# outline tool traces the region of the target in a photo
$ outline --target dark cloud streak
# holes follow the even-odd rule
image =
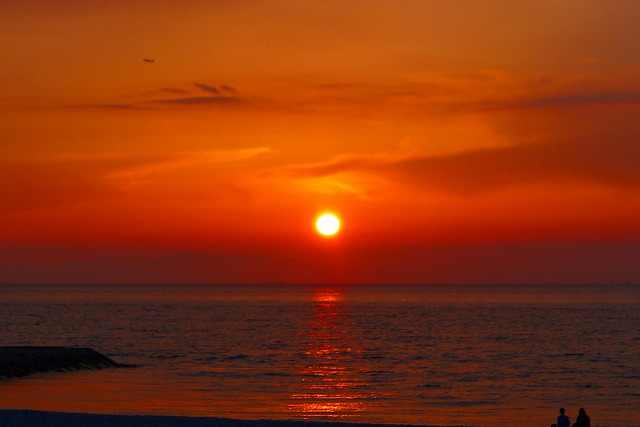
[[[496,111],[526,109],[541,109],[559,107],[568,107],[591,106],[622,104],[640,104],[640,93],[595,93],[593,94],[570,94],[557,96],[510,100],[499,100],[483,102],[470,103],[450,104],[447,109],[461,111]]]
[[[99,104],[70,105],[66,107],[73,108],[92,108],[96,109],[115,110],[135,110],[140,108],[135,104],[122,104],[124,103],[117,104],[101,103]]]
[[[138,101],[127,103],[102,103],[79,105],[70,105],[67,107],[76,108],[89,108],[113,110],[141,110],[146,109],[153,105],[169,104],[176,105],[215,105],[234,104],[243,100],[235,95],[238,91],[233,87],[226,85],[222,85],[220,89],[209,85],[198,83],[192,83],[202,91],[211,95],[205,96],[179,96],[189,94],[189,91],[177,88],[165,87],[155,91],[145,94],[151,99],[144,101]],[[172,95],[177,95],[177,97],[167,97],[167,94]]]
[[[216,95],[220,95],[220,91],[215,87],[208,85],[200,83],[193,83],[194,87],[195,86],[204,92],[210,93]]]
[[[184,95],[188,93],[188,91],[182,89],[172,88],[162,88],[161,91],[167,93],[175,94]]]
[[[156,104],[166,104],[189,105],[217,104],[228,104],[240,102],[240,99],[236,97],[214,96],[208,97],[190,97],[170,99],[163,99],[151,101],[151,103]]]

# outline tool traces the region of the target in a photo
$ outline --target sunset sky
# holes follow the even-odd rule
[[[0,282],[395,283],[437,283],[640,282],[640,1],[471,1],[159,1],[27,0],[1,2],[0,16]],[[317,215],[331,210],[342,219],[342,230],[334,237],[323,237],[313,229]]]

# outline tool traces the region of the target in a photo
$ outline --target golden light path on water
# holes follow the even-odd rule
[[[349,418],[359,413],[371,410],[369,402],[375,398],[370,386],[359,372],[356,349],[352,348],[348,331],[344,324],[347,318],[344,312],[344,307],[339,304],[341,296],[337,289],[318,289],[313,297],[316,311],[309,332],[309,345],[305,352],[311,362],[301,372],[303,380],[300,386],[301,390],[290,397],[294,402],[289,405],[289,411],[304,419],[315,419],[319,417],[334,418]]]

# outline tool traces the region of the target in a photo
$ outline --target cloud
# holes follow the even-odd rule
[[[284,169],[285,173],[294,177],[304,178],[323,177],[334,175],[347,172],[370,169],[381,163],[380,160],[370,156],[341,156],[331,161],[317,164],[298,166],[292,166]]]
[[[248,160],[259,155],[272,153],[273,151],[270,147],[263,146],[259,147],[253,147],[231,150],[217,150],[205,151],[192,154],[192,156],[196,156],[204,162],[211,163],[234,163]]]
[[[222,85],[221,88],[224,91],[230,93],[237,93],[237,90],[233,87],[226,85]]]
[[[0,212],[6,212],[36,208],[55,206],[98,199],[111,196],[118,193],[118,189],[103,176],[110,171],[123,166],[120,161],[115,160],[97,159],[76,160],[70,159],[56,159],[45,161],[3,162],[0,166],[0,184],[4,190],[0,194]]]
[[[552,153],[551,147],[526,145],[498,148],[482,149],[442,156],[417,156],[374,166],[372,170],[376,173],[418,186],[436,188],[460,194],[471,195],[512,185],[569,178],[570,170],[570,160],[560,158]]]
[[[234,150],[199,151],[160,155],[131,156],[108,153],[69,153],[45,160],[15,161],[0,162],[0,186],[4,189],[0,193],[0,213],[68,204],[100,199],[121,194],[132,180],[149,179],[154,175],[173,170],[224,164],[240,163],[271,152],[270,147],[251,147]]]
[[[241,101],[238,97],[218,96],[208,96],[206,97],[186,97],[180,98],[162,99],[150,101],[150,103],[155,104],[166,104],[189,105],[219,104],[230,104],[237,103]]]
[[[162,88],[161,91],[166,93],[177,94],[183,95],[188,93],[188,91],[183,89],[173,88]]]
[[[239,97],[235,95],[239,92],[236,89],[228,85],[221,85],[220,89],[210,85],[199,83],[192,84],[208,96],[187,96],[190,91],[185,89],[170,87],[165,87],[143,94],[143,100],[121,103],[102,103],[71,105],[67,107],[76,108],[104,109],[109,110],[139,110],[148,109],[152,106],[167,105],[226,105],[235,104],[244,101]],[[175,95],[175,97],[168,97],[168,95]]]
[[[213,86],[196,82],[192,84],[202,91],[216,95],[220,95],[224,92],[234,94],[238,92],[234,87],[224,84],[221,85],[219,89]]]
[[[601,107],[615,105],[640,105],[640,94],[636,85],[629,87],[638,71],[631,75],[621,72],[601,82],[601,76],[585,75],[561,75],[549,73],[514,73],[498,69],[472,73],[457,73],[429,74],[415,77],[410,81],[373,84],[369,83],[327,82],[313,85],[319,92],[316,102],[328,102],[333,103],[338,100],[347,103],[372,105],[379,114],[385,111],[383,107],[391,107],[394,112],[400,107],[402,113],[431,114],[436,115],[493,112],[503,112],[511,110],[546,110],[551,108],[580,106]]]
[[[210,85],[195,82],[193,85],[202,91],[212,95],[204,96],[190,96],[174,98],[165,98],[152,100],[148,103],[155,104],[194,105],[229,104],[239,103],[241,99],[233,94],[237,93],[236,89],[227,85],[222,85],[220,89]],[[175,91],[171,93],[182,94],[186,94],[186,91],[181,93]],[[223,92],[228,94],[223,96]]]
[[[605,186],[622,189],[640,187],[640,169],[637,165],[640,158],[640,131],[633,134],[622,132],[609,134],[609,138],[578,138],[540,143],[470,150],[465,152],[437,156],[416,154],[402,157],[389,155],[341,157],[325,163],[288,168],[285,172],[296,178],[319,178],[342,174],[367,174],[397,181],[417,188],[430,188],[466,196],[476,195],[506,187],[526,184],[547,183],[555,184],[566,183],[576,183]],[[610,138],[617,138],[613,144]]]
[[[242,149],[228,150],[217,150],[199,151],[179,153],[172,157],[158,158],[153,161],[132,165],[129,167],[124,167],[108,174],[108,178],[117,179],[137,176],[150,175],[178,169],[201,166],[244,162],[254,157],[272,152],[271,147],[251,147]]]
[[[121,103],[98,103],[96,104],[67,105],[67,107],[72,108],[83,108],[96,109],[117,110],[135,110],[140,108],[139,106],[133,103],[129,104]]]
[[[376,112],[384,111],[379,105],[392,99],[404,90],[413,94],[419,102],[405,104],[396,110],[406,115],[410,111],[428,119],[430,113],[436,118],[440,114],[462,114],[482,122],[489,131],[466,143],[468,150],[435,155],[417,151],[410,154],[392,154],[338,156],[327,162],[289,167],[284,173],[300,178],[327,177],[340,174],[365,175],[383,178],[418,188],[428,188],[468,196],[514,186],[543,184],[560,185],[572,184],[623,189],[640,188],[640,122],[637,117],[640,106],[640,92],[613,90],[580,90],[578,83],[566,89],[556,80],[546,86],[542,83],[526,89],[517,81],[518,90],[508,90],[501,96],[492,84],[486,98],[479,92],[465,94],[459,87],[451,97],[431,96],[436,93],[425,88],[387,85],[387,92],[367,88],[367,92],[380,94],[381,104],[375,104]],[[345,85],[324,85],[326,90],[349,90]],[[493,134],[501,145],[488,148]],[[465,137],[474,138],[472,132],[466,132]],[[514,86],[512,82],[507,82],[506,88]],[[421,146],[418,140],[413,148]]]
[[[633,104],[640,103],[640,93],[617,93],[614,92],[610,93],[578,94],[572,94],[560,96],[527,100],[514,105],[525,108],[529,108],[553,106],[578,105],[597,104]]]
[[[484,112],[525,109],[545,109],[559,107],[597,106],[610,105],[640,104],[640,93],[629,93],[606,92],[602,93],[582,94],[565,94],[547,97],[523,97],[514,99],[498,100],[500,99],[476,102],[444,103],[437,104],[445,111],[460,112],[472,112],[477,111]]]
[[[198,83],[193,83],[196,87],[205,92],[214,94],[215,95],[220,95],[220,91],[216,88],[215,87],[204,84]]]

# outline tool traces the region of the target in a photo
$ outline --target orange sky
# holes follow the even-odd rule
[[[25,1],[0,4],[0,282],[329,282],[333,283],[640,282],[640,26],[640,3],[633,1],[242,1]],[[341,215],[344,229],[334,239],[321,238],[313,229],[314,218],[325,209]]]

